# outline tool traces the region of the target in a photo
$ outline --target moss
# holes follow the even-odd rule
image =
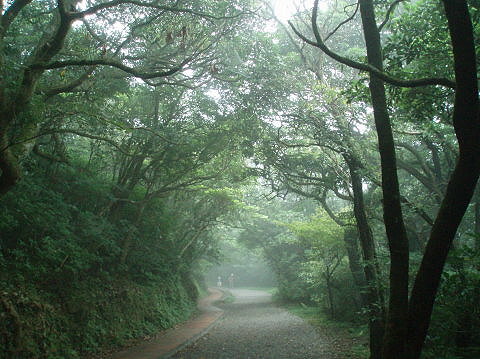
[[[196,307],[191,295],[178,278],[173,277],[168,280],[147,285],[140,285],[126,280],[107,283],[99,283],[85,282],[78,286],[65,297],[56,299],[47,294],[38,294],[34,288],[2,291],[2,300],[11,304],[18,316],[16,317],[3,306],[0,315],[7,319],[0,322],[0,358],[43,358],[47,359],[66,358],[79,358],[82,354],[93,353],[103,349],[120,346],[132,339],[145,337],[172,326],[188,318]],[[18,318],[21,328],[20,332],[12,330]]]

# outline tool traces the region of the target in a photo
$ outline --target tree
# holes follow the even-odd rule
[[[317,212],[309,221],[301,222],[297,221],[286,224],[289,229],[294,233],[302,247],[306,248],[307,258],[307,262],[304,270],[315,286],[317,281],[316,277],[320,276],[325,283],[327,294],[327,299],[330,315],[334,320],[337,316],[337,311],[335,307],[334,290],[335,275],[338,268],[344,261],[346,252],[344,244],[342,241],[343,234],[341,228],[325,213]]]
[[[33,102],[37,110],[40,103],[46,98],[72,92],[91,79],[97,77],[104,67],[116,69],[115,73],[121,76],[140,79],[154,86],[158,86],[166,82],[184,84],[188,78],[195,80],[210,76],[209,68],[214,59],[215,42],[225,33],[233,20],[239,18],[241,11],[221,3],[210,5],[198,2],[189,5],[185,2],[168,2],[164,4],[147,1],[87,1],[83,4],[78,0],[38,1],[25,0],[6,1],[0,24],[0,150],[0,194],[5,194],[17,182],[21,175],[20,162],[30,150],[44,121],[40,113],[29,113]],[[215,31],[217,39],[207,34]]]
[[[336,60],[350,66],[370,73],[370,92],[379,141],[379,150],[382,160],[382,184],[384,200],[384,217],[391,255],[390,284],[390,301],[382,354],[384,358],[419,358],[426,335],[433,306],[443,268],[456,231],[471,199],[480,173],[480,145],[476,139],[480,133],[480,122],[478,111],[478,96],[475,51],[471,19],[466,1],[443,1],[452,43],[452,48],[455,73],[455,85],[449,80],[431,78],[416,80],[398,80],[384,73],[379,32],[375,19],[375,13],[372,0],[359,1],[368,58],[368,64],[359,63],[333,53],[325,45],[316,26],[318,3],[316,0],[312,14],[312,27],[315,37],[315,41],[308,40],[294,28],[298,35]],[[449,182],[438,213],[434,222],[421,264],[416,276],[410,298],[408,296],[408,270],[409,266],[408,245],[400,203],[399,187],[396,172],[396,158],[390,122],[387,110],[383,81],[399,86],[413,87],[431,84],[444,85],[455,88],[455,103],[453,117],[453,124],[458,141],[459,157]]]
[[[327,206],[327,199],[333,194],[344,200],[353,201],[355,221],[359,234],[363,257],[363,265],[355,264],[359,256],[354,253],[358,247],[347,230],[345,235],[346,245],[350,250],[353,271],[364,297],[364,304],[369,314],[372,352],[379,351],[383,328],[384,307],[383,296],[380,286],[374,239],[363,202],[362,178],[367,172],[365,162],[374,161],[368,152],[368,134],[362,134],[358,127],[368,126],[364,105],[359,106],[349,105],[340,99],[341,89],[336,89],[343,79],[349,79],[352,75],[341,72],[327,71],[330,67],[316,63],[314,56],[298,46],[289,35],[285,28],[281,27],[281,31],[275,35],[281,39],[273,46],[280,47],[280,59],[276,60],[278,71],[285,74],[282,78],[276,79],[278,84],[274,88],[282,89],[290,81],[294,83],[282,103],[282,109],[279,115],[275,116],[273,124],[268,118],[266,120],[263,143],[259,145],[255,158],[258,173],[269,181],[273,191],[280,194],[290,193],[317,200],[335,221],[343,226],[351,225],[350,221],[343,221]],[[363,267],[367,281],[360,279],[357,271],[358,267]],[[262,91],[273,91],[270,87],[265,86]],[[275,75],[267,76],[270,83]],[[370,174],[370,178],[377,182],[375,176]],[[278,96],[283,93],[272,92]]]

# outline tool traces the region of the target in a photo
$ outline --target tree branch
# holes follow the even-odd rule
[[[3,38],[10,25],[22,9],[34,0],[15,0],[9,8],[5,12],[1,17],[0,34],[0,39]],[[3,11],[3,6],[0,9],[0,11]],[[2,3],[3,4],[3,0]]]
[[[181,8],[166,6],[159,5],[154,2],[148,2],[136,0],[113,0],[93,6],[88,9],[72,14],[73,18],[80,19],[86,16],[94,14],[102,10],[120,5],[132,5],[141,7],[148,8],[170,12],[185,13],[201,17],[212,20],[223,20],[236,18],[244,14],[240,12],[231,16],[216,16],[209,14],[185,8]]]
[[[434,222],[432,218],[421,208],[418,207],[407,199],[407,198],[403,196],[402,195],[400,199],[402,203],[406,205],[410,208],[422,218],[424,219],[426,223],[432,226]]]
[[[0,152],[6,151],[9,148],[20,144],[27,143],[37,138],[48,135],[59,133],[67,133],[74,134],[79,136],[88,138],[102,141],[108,143],[117,149],[118,151],[127,156],[134,156],[134,154],[129,153],[124,150],[121,146],[111,139],[105,137],[94,135],[87,133],[74,129],[48,129],[36,135],[22,141],[9,144],[0,149]]]
[[[332,220],[340,226],[344,227],[345,226],[349,225],[351,224],[347,223],[339,218],[328,205],[326,201],[326,190],[319,199],[320,204]]]
[[[48,26],[50,30],[30,56],[26,63],[31,65],[25,66],[23,73],[23,77],[21,85],[17,91],[16,98],[12,109],[12,113],[16,113],[23,110],[32,97],[38,80],[45,69],[41,67],[36,67],[35,64],[47,62],[51,60],[62,48],[66,37],[70,29],[72,20],[68,15],[68,11],[65,7],[64,1],[59,0],[57,9],[59,15],[55,15]]]
[[[81,85],[84,81],[88,79],[93,72],[96,66],[92,66],[91,68],[86,71],[86,72],[76,79],[73,80],[69,83],[61,86],[53,87],[44,91],[43,92],[45,97],[45,101],[56,95],[63,93],[70,92],[77,87]]]
[[[337,27],[326,36],[324,42],[325,42],[333,35],[337,32],[340,27],[349,22],[355,17],[358,11],[359,7],[359,2],[357,2],[355,10],[352,15],[351,15],[346,19],[340,23]],[[344,8],[344,11],[346,11],[346,8]]]
[[[390,18],[391,14],[394,10],[397,5],[406,0],[397,0],[390,4],[390,5],[385,16],[385,17],[384,21],[377,27],[380,33],[383,28],[388,22]]]
[[[340,55],[334,52],[327,47],[321,37],[317,24],[318,0],[315,0],[314,7],[312,13],[312,28],[316,42],[307,38],[289,21],[289,24],[294,32],[301,40],[310,45],[320,49],[331,58],[345,65],[359,70],[368,72],[386,82],[395,86],[411,88],[432,85],[438,85],[450,88],[455,89],[456,85],[454,81],[444,78],[425,78],[410,80],[400,79],[390,76],[377,68],[369,64],[361,63]]]
[[[185,60],[179,65],[168,70],[163,71],[147,72],[138,70],[132,67],[127,66],[120,62],[108,59],[103,59],[89,60],[85,59],[83,60],[75,60],[57,61],[46,64],[42,64],[40,63],[32,65],[32,68],[45,70],[48,69],[55,69],[62,68],[70,66],[108,66],[117,68],[135,77],[145,79],[149,79],[169,76],[181,70],[185,64],[191,60],[189,59]]]
[[[69,164],[69,163],[66,159],[58,157],[56,157],[50,154],[44,152],[40,150],[39,146],[37,144],[33,147],[32,152],[36,155],[45,159],[52,162],[57,162],[62,163]]]

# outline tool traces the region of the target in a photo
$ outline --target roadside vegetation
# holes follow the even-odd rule
[[[331,344],[336,350],[336,352],[341,353],[345,359],[364,359],[368,358],[368,328],[364,325],[355,326],[352,322],[340,322],[329,319],[327,315],[321,311],[318,306],[309,306],[302,303],[298,304],[287,304],[283,306],[290,312],[302,318],[317,329],[322,335],[322,337],[327,338]]]
[[[337,322],[368,334],[367,347],[359,343],[370,359],[474,359],[480,357],[480,218],[480,129],[477,64],[480,51],[480,7],[477,1],[453,0],[372,1],[318,0],[293,2],[254,0],[10,0],[0,1],[0,325],[0,358],[74,359],[118,346],[175,325],[193,313],[197,298],[207,285],[221,277],[224,285],[233,272],[237,286],[277,287],[277,297],[311,319],[318,315],[325,327]]]

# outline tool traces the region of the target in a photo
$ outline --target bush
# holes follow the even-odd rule
[[[199,275],[193,275],[193,263],[184,263],[170,256],[157,232],[137,232],[136,244],[131,258],[134,262],[120,263],[125,226],[134,226],[128,218],[110,218],[104,210],[111,191],[98,177],[60,168],[48,177],[32,168],[30,173],[0,203],[0,359],[36,358],[43,359],[77,358],[83,353],[119,345],[133,338],[140,338],[169,327],[187,318],[195,308],[200,280]],[[152,219],[161,215],[161,207],[150,209],[149,215]]]

